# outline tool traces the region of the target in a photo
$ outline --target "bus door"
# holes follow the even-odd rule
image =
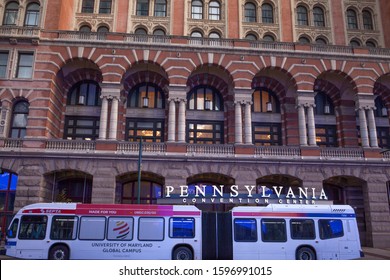
[[[339,242],[340,255],[340,259],[344,259],[359,258],[360,256],[360,242],[358,233],[357,224],[356,220],[352,219],[347,219],[349,220],[343,220],[344,236]]]
[[[252,260],[259,259],[259,243],[258,227],[257,225],[258,221],[254,218],[240,218],[242,217],[233,219],[233,259]]]
[[[319,242],[321,250],[321,256],[319,256],[319,259],[340,259],[340,246],[344,241],[344,232],[343,221],[340,219],[319,219],[318,222],[320,239]]]
[[[261,235],[259,236],[260,240],[259,255],[259,259],[274,260],[282,259],[286,259],[287,234],[286,227],[286,220],[278,218],[264,218],[260,220],[260,229]]]
[[[21,217],[19,230],[18,235],[18,239],[16,246],[16,257],[20,258],[33,259],[38,259],[47,258],[47,252],[47,240],[46,242],[47,224],[48,220],[47,216],[39,215],[25,215]]]

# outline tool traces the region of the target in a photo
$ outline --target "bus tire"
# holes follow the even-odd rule
[[[296,253],[296,259],[299,260],[314,260],[316,259],[316,255],[314,250],[308,247],[302,247],[298,249]]]
[[[49,254],[49,259],[52,260],[68,260],[69,258],[69,249],[64,245],[57,245],[50,249]]]
[[[193,254],[191,250],[189,248],[185,247],[182,246],[175,249],[173,253],[173,260],[192,260],[193,258]]]

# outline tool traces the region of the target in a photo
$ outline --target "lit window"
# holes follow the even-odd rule
[[[142,137],[144,142],[160,142],[158,143],[164,142],[164,121],[157,119],[132,119],[128,118],[127,121],[127,132],[125,137],[127,141],[135,142],[139,141],[139,137]]]
[[[318,146],[321,147],[337,147],[337,141],[336,126],[334,125],[317,125],[316,128],[316,141]]]
[[[223,137],[223,122],[215,122],[187,121],[187,142],[193,144],[224,144]]]
[[[205,86],[200,86],[195,88],[189,92],[188,97],[188,109],[193,110],[210,110],[219,111],[223,110],[223,101],[219,91],[213,88]]]
[[[253,112],[274,113],[280,113],[280,104],[278,98],[272,92],[265,89],[258,89],[256,90],[255,90],[252,97],[253,99]]]
[[[161,108],[159,109],[165,108],[165,97],[163,91],[157,86],[151,83],[144,83],[138,85],[129,92],[129,94],[127,106],[130,108]]]
[[[255,145],[262,146],[277,146],[282,145],[281,132],[281,125],[278,123],[254,123],[252,124],[253,138],[253,142]]]

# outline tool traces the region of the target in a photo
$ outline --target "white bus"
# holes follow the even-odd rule
[[[193,206],[139,205],[104,205],[65,203],[41,203],[27,206],[18,211],[10,225],[7,235],[6,246],[8,256],[26,259],[201,259],[201,211]]]
[[[359,236],[355,213],[351,206],[341,205],[286,205],[277,204],[264,207],[236,207],[232,209],[233,227],[233,259],[268,259],[296,259],[300,260],[323,259],[355,259],[363,256]]]
[[[203,213],[194,206],[142,205],[105,205],[62,203],[42,203],[25,206],[16,214],[7,232],[6,248],[8,256],[30,259],[202,259],[296,259],[300,260],[319,259],[354,259],[362,256],[355,214],[351,206],[339,205],[269,205],[265,207],[245,206],[234,207],[229,213]]]

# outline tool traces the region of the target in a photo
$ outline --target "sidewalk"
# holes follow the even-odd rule
[[[362,248],[365,255],[363,258],[360,259],[364,260],[390,260],[390,248],[382,249],[368,247],[364,247]]]

